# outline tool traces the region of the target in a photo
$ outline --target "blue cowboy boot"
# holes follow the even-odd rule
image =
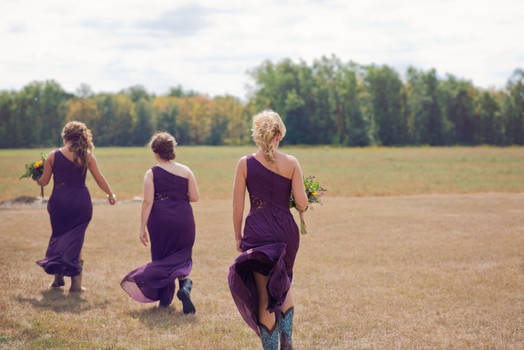
[[[278,338],[279,336],[278,327],[276,323],[272,330],[270,330],[265,326],[263,324],[259,324],[259,328],[261,336],[261,340],[262,344],[264,350],[278,350]]]
[[[292,350],[292,331],[293,321],[294,307],[290,307],[286,312],[281,315],[279,322],[280,344],[280,350]]]

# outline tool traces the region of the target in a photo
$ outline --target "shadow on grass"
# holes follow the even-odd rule
[[[43,309],[48,309],[58,313],[66,312],[77,313],[87,311],[96,308],[105,308],[109,301],[91,304],[87,300],[83,298],[81,293],[64,293],[64,290],[60,288],[55,289],[48,289],[41,291],[42,298],[29,298],[19,295],[14,297],[16,301],[23,303],[30,303],[34,308]]]
[[[159,307],[155,306],[151,308],[128,312],[130,316],[138,320],[151,329],[156,328],[168,328],[185,324],[193,324],[198,322],[198,317],[194,314],[185,315],[182,311],[176,311],[173,306],[165,307]]]

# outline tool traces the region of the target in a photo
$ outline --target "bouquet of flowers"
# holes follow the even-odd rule
[[[48,154],[42,152],[40,160],[35,161],[25,165],[26,169],[25,173],[23,173],[20,177],[20,179],[25,178],[31,177],[33,180],[37,180],[43,175],[44,164]],[[43,190],[43,186],[41,186],[41,196],[43,199],[44,195]]]
[[[308,204],[317,203],[321,204],[320,199],[327,190],[325,188],[321,187],[319,182],[314,176],[311,176],[303,178],[305,190],[308,200]],[[301,224],[300,225],[300,230],[301,234],[307,234],[307,230],[303,216],[303,212],[299,212]],[[294,208],[298,210],[296,206],[295,200],[293,194],[291,194],[290,204],[290,208]]]

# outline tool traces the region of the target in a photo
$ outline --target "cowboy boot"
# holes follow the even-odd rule
[[[57,288],[61,287],[65,285],[64,279],[62,274],[55,274],[54,277],[54,281],[48,286],[51,288]]]
[[[279,328],[277,324],[275,324],[272,330],[269,330],[265,325],[261,324],[259,324],[260,337],[261,339],[262,345],[264,350],[278,350],[279,334]]]
[[[195,313],[196,311],[190,297],[190,293],[192,288],[192,280],[188,278],[186,278],[182,280],[179,279],[179,289],[177,293],[177,298],[181,300],[183,305],[183,312],[184,314]]]
[[[82,269],[78,275],[74,276],[71,277],[71,286],[69,291],[72,292],[81,292],[86,290],[82,285],[82,280],[83,266],[84,262],[83,260],[79,260],[79,264],[82,268]]]
[[[292,350],[292,332],[293,320],[294,308],[290,307],[286,312],[282,314],[279,321],[280,343],[280,350]]]

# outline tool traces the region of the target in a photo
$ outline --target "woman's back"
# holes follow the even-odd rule
[[[54,154],[54,161],[52,169],[55,187],[65,184],[71,186],[84,187],[85,185],[86,174],[87,172],[80,167],[75,164],[64,155],[61,150],[56,150]]]
[[[269,169],[258,160],[254,155],[250,154],[246,158],[247,173],[246,180],[246,185],[250,196],[251,206],[251,212],[270,206],[277,207],[281,209],[289,211],[289,204],[291,192],[291,179],[274,171]]]
[[[251,154],[246,157],[247,172],[246,177],[246,185],[249,193],[251,208],[245,222],[244,233],[241,245],[242,250],[250,249],[273,243],[286,243],[287,254],[284,259],[289,272],[292,270],[294,260],[299,244],[299,235],[298,228],[290,211],[289,206],[292,184],[292,180],[267,168]]]
[[[188,191],[188,179],[170,172],[159,166],[152,167],[154,187],[154,201],[147,225],[151,240],[151,250],[153,260],[161,259],[178,251],[186,248],[190,250],[193,245],[195,237],[195,226],[192,208],[189,202]]]
[[[173,173],[159,166],[152,167],[154,185],[155,193],[155,200],[158,200],[162,198],[166,199],[167,198],[174,200],[182,200],[189,201],[188,192],[188,179],[182,176]]]

